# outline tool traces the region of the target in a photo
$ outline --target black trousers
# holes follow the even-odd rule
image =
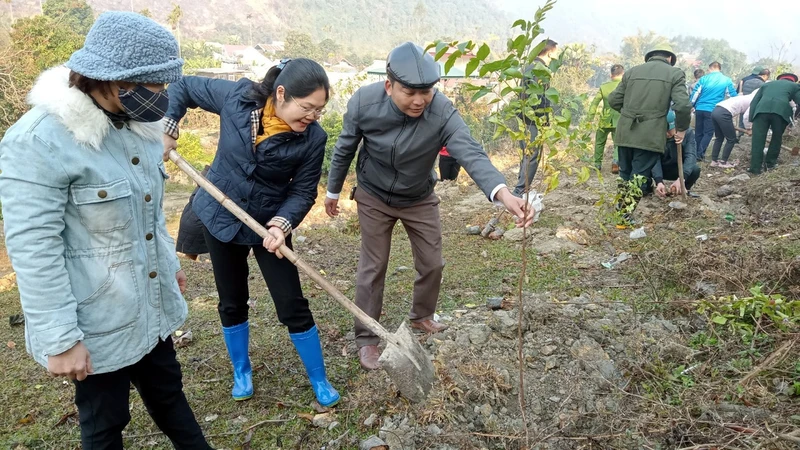
[[[721,148],[724,140],[725,142],[724,150],[722,150],[722,161],[727,162],[734,146],[738,141],[735,128],[733,124],[733,117],[731,113],[723,107],[717,106],[712,112],[712,117],[714,128],[715,140],[712,152],[712,161],[718,161]]]
[[[248,320],[249,306],[247,302],[249,298],[249,289],[248,285],[249,271],[247,260],[251,248],[272,297],[280,322],[288,327],[289,333],[302,333],[312,328],[315,323],[307,300],[303,295],[297,267],[286,259],[280,259],[260,245],[251,246],[220,242],[204,226],[205,240],[208,247],[219,297],[218,311],[224,328],[241,324]],[[287,247],[292,248],[291,235],[286,240]]]
[[[657,162],[661,158],[661,154],[647,150],[637,149],[629,147],[619,146],[619,174],[622,179],[626,181],[631,181],[637,175],[644,177],[645,181],[649,179],[653,168]]]
[[[439,158],[439,164],[440,180],[456,180],[459,173],[461,167],[456,160],[456,159],[450,156],[440,155]]]
[[[142,398],[148,412],[160,430],[166,434],[177,450],[212,449],[206,441],[182,390],[182,375],[171,338],[160,341],[153,350],[137,363],[113,372],[89,376],[84,381],[74,381],[76,387],[75,402],[78,409],[81,428],[82,450],[123,450],[122,431],[131,419],[129,411],[129,396],[131,383],[135,386]]]

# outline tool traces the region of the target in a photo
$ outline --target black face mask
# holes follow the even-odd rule
[[[169,97],[167,91],[154,92],[141,85],[138,85],[131,90],[126,90],[120,89],[119,94],[119,98],[125,113],[130,120],[141,122],[156,122],[160,120],[165,116],[169,103]]]

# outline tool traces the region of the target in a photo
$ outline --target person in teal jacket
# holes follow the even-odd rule
[[[706,150],[712,139],[714,132],[713,120],[711,114],[718,103],[724,100],[726,96],[735,97],[737,93],[736,88],[731,79],[721,72],[721,64],[713,61],[709,66],[709,72],[697,82],[690,97],[691,102],[695,110],[695,129],[697,149],[697,157],[699,161],[703,161]]]
[[[618,148],[615,143],[614,136],[619,119],[620,113],[609,106],[608,97],[616,88],[619,84],[624,73],[624,66],[616,64],[611,67],[611,80],[601,85],[599,93],[595,97],[590,107],[589,114],[590,120],[593,120],[597,112],[597,108],[602,100],[603,106],[595,137],[595,147],[594,160],[596,168],[600,170],[602,166],[602,161],[608,136],[610,135],[614,146],[614,150],[612,164],[612,173],[616,175],[619,171],[618,160],[619,162]]]
[[[751,165],[749,171],[754,174],[760,174],[763,169],[770,170],[776,166],[781,148],[783,133],[792,120],[793,111],[790,102],[794,101],[796,105],[800,105],[800,86],[797,75],[788,73],[779,75],[776,81],[764,84],[751,102],[750,111],[750,120],[753,124],[752,131]],[[765,158],[763,150],[766,144],[767,134],[771,128],[772,135],[768,150]],[[800,116],[800,107],[798,107],[795,116]]]

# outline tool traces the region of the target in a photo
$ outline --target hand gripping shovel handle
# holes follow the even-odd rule
[[[681,190],[683,199],[687,199],[687,193],[685,185],[685,181],[683,169],[683,160],[682,143],[678,143],[677,145],[678,171]]]
[[[342,306],[358,319],[368,328],[381,338],[388,342],[402,347],[402,343],[392,334],[387,331],[383,326],[364,312],[339,291],[316,270],[301,259],[290,249],[286,245],[282,245],[279,250],[287,259],[299,268],[338,302]],[[209,181],[175,151],[171,150],[168,158],[173,162],[194,181],[214,198],[225,208],[260,236],[265,239],[269,234],[266,228],[260,224]]]

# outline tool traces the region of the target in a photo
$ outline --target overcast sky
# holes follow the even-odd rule
[[[762,57],[777,56],[777,51],[771,51],[770,45],[779,47],[784,43],[789,50],[789,58],[795,66],[800,65],[800,0],[670,0],[666,1],[638,0],[558,0],[553,10],[549,12],[544,24],[545,32],[553,39],[560,43],[581,42],[595,43],[600,51],[611,51],[618,52],[623,36],[636,34],[638,28],[645,32],[651,30],[668,37],[682,34],[725,39],[735,48],[746,53],[750,62]],[[531,19],[537,7],[544,4],[545,0],[490,0],[516,18]]]

